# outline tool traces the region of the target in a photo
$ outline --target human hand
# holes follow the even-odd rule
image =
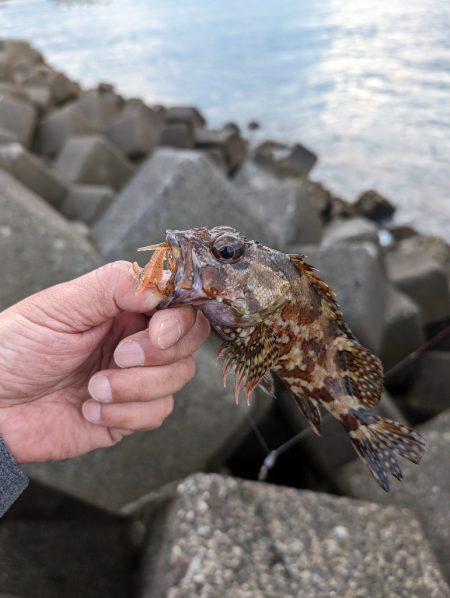
[[[108,264],[77,279],[51,287],[24,300],[0,313],[0,433],[16,460],[23,463],[62,459],[76,456],[97,448],[112,446],[131,432],[158,428],[173,409],[172,393],[179,390],[194,376],[195,364],[191,354],[199,348],[209,335],[209,323],[203,315],[189,306],[153,312],[161,298],[148,289],[135,295],[131,263],[122,261]]]

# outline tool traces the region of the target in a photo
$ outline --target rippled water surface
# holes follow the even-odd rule
[[[112,0],[108,2],[58,2],[47,0],[0,0],[0,35],[26,37],[44,53],[50,62],[88,86],[102,80],[113,81],[124,95],[140,95],[153,102],[198,104],[213,125],[232,119],[242,124],[256,118],[263,124],[262,134],[280,139],[300,140],[319,153],[321,159],[313,175],[350,200],[369,187],[377,188],[400,206],[398,220],[414,223],[421,229],[450,236],[450,2],[439,0],[229,0]]]

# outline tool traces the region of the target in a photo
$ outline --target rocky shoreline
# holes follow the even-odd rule
[[[396,206],[373,190],[365,191],[353,205],[308,177],[318,157],[303,145],[266,141],[253,148],[238,127],[232,123],[211,130],[198,108],[149,106],[137,98],[125,99],[107,82],[87,91],[53,68],[25,40],[0,40],[0,248],[3,259],[0,310],[44,287],[74,277],[112,259],[136,260],[136,247],[160,240],[166,228],[227,224],[284,252],[304,254],[333,288],[351,329],[364,344],[381,357],[386,371],[386,390],[379,413],[417,425],[430,440],[430,450],[419,467],[402,463],[406,478],[387,495],[377,489],[338,430],[325,428],[322,438],[310,436],[290,456],[287,469],[299,472],[284,478],[268,477],[282,486],[239,480],[239,463],[247,463],[246,477],[262,460],[255,450],[249,415],[259,423],[271,447],[305,428],[305,422],[283,391],[276,402],[257,395],[249,411],[245,405],[236,408],[231,390],[223,389],[215,363],[215,338],[197,353],[198,372],[194,381],[178,395],[174,414],[160,430],[127,438],[117,446],[66,462],[28,465],[32,486],[0,524],[0,592],[26,597],[32,592],[46,596],[239,596],[449,596],[450,568],[448,499],[449,495],[450,335],[441,334],[450,326],[450,246],[441,239],[389,224]],[[429,349],[408,360],[410,354],[436,337]]]

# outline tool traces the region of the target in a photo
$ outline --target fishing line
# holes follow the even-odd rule
[[[312,433],[313,431],[309,426],[272,451],[268,445],[252,416],[248,411],[248,415],[251,426],[258,440],[266,455],[258,473],[258,481],[265,481],[269,473],[275,466],[279,456],[286,452],[298,444]],[[450,325],[449,325],[415,350],[391,368],[385,373],[384,378],[385,381],[421,357],[427,351],[432,348],[440,341],[450,334]],[[328,420],[333,416],[328,412],[322,419],[322,423]]]

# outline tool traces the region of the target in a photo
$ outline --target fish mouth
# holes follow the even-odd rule
[[[170,253],[168,262],[170,265],[171,275],[168,285],[173,287],[173,291],[169,297],[161,302],[159,307],[164,308],[170,305],[180,305],[186,303],[196,305],[200,305],[209,299],[202,288],[201,271],[200,265],[197,261],[190,242],[186,237],[186,231],[172,230],[168,229],[166,232],[166,241],[170,246]]]

